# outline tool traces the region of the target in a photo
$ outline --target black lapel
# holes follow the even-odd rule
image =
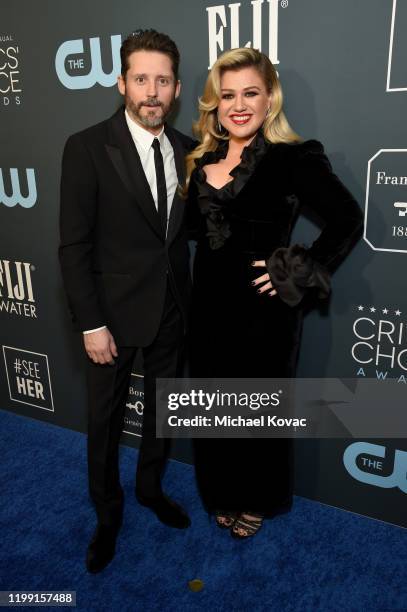
[[[178,178],[178,184],[183,185],[186,173],[185,160],[186,153],[182,144],[173,129],[169,126],[165,124],[165,133],[169,140],[173,148],[175,164]],[[185,207],[185,201],[178,195],[178,186],[172,203],[169,221],[167,235],[167,243],[171,242],[175,237],[181,224]]]
[[[150,188],[147,180],[135,145],[127,125],[124,113],[124,107],[121,107],[111,118],[108,123],[109,129],[109,144],[104,145],[112,163],[124,184],[128,190],[134,197],[145,217],[157,235],[164,241],[164,236],[159,217]]]

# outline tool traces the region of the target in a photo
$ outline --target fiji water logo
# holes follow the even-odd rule
[[[29,168],[25,169],[25,176],[26,187],[22,188],[20,182],[19,173],[17,168],[11,168],[3,173],[3,169],[0,168],[0,203],[1,203],[8,207],[12,207],[19,205],[24,208],[30,208],[34,206],[37,200],[37,189],[34,168]],[[6,175],[9,175],[9,180],[5,181]]]
[[[266,52],[274,65],[279,64],[278,53],[278,32],[279,8],[287,8],[290,0],[251,0],[250,4],[238,2],[207,7],[208,19],[209,65],[209,70],[225,48],[250,47]],[[244,42],[240,26],[251,22],[250,40]],[[263,23],[268,19],[268,49],[266,49],[262,36]],[[251,10],[251,19],[247,12]],[[246,11],[243,16],[242,11]]]
[[[92,87],[97,83],[104,87],[110,87],[114,85],[121,70],[120,50],[121,44],[121,35],[112,35],[110,38],[112,69],[110,72],[105,72],[102,65],[101,46],[99,37],[94,37],[89,39],[89,51],[85,53],[84,44],[83,39],[71,40],[63,42],[57,50],[55,61],[55,67],[58,78],[64,87],[71,90],[88,89]]]
[[[363,442],[356,442],[347,447],[344,453],[343,460],[345,468],[352,477],[361,482],[375,486],[388,489],[393,488],[399,488],[402,492],[407,493],[407,452],[395,449],[393,469],[392,473],[388,475],[381,475],[377,472],[383,471],[383,460],[386,455],[386,447],[380,445]]]
[[[28,262],[13,261],[2,259],[0,262],[0,313],[5,313],[13,315],[36,319],[37,317],[35,296],[33,291],[32,274],[35,270],[35,266]]]
[[[31,272],[35,270],[35,266],[27,262],[12,261],[6,260],[0,260],[0,298],[5,297],[12,300],[35,302],[33,291]]]

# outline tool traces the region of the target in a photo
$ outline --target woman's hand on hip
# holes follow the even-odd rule
[[[257,287],[257,293],[261,294],[267,292],[269,296],[272,296],[278,294],[272,283],[271,278],[268,272],[266,272],[251,282],[253,286]],[[266,260],[254,260],[251,265],[260,269],[262,268],[266,268]]]

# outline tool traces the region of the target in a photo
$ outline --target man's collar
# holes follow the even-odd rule
[[[164,125],[159,134],[156,136],[141,126],[132,119],[128,112],[125,108],[125,116],[128,127],[134,140],[147,152],[152,145],[154,138],[157,137],[160,143],[161,148],[164,143]]]

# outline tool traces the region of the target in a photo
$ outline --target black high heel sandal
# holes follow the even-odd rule
[[[216,510],[215,513],[215,520],[218,527],[222,529],[230,529],[234,524],[238,516],[237,512],[230,511]]]
[[[246,539],[253,536],[258,532],[261,527],[263,523],[264,516],[263,514],[249,511],[244,512],[240,514],[233,524],[231,530],[231,534],[233,538],[240,539]],[[243,515],[250,515],[250,519],[243,517]]]

